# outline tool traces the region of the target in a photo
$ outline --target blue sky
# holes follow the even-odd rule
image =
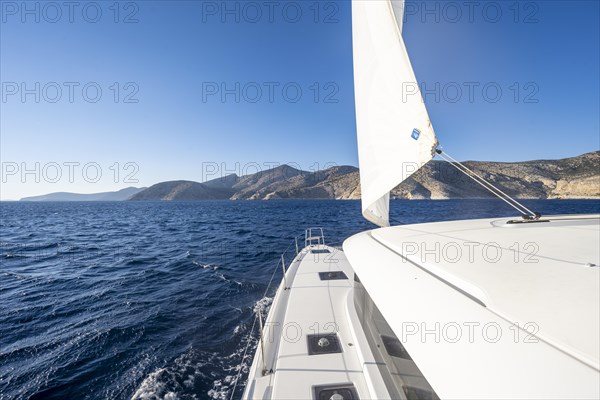
[[[2,172],[1,200],[56,191],[95,192],[133,186],[147,186],[164,180],[185,179],[200,181],[228,173],[251,173],[278,163],[291,163],[308,171],[343,164],[357,165],[353,88],[350,1],[269,1],[154,1],[122,2],[76,2],[71,10],[61,2],[1,2],[0,76],[2,84],[0,152]],[[599,2],[593,1],[479,2],[469,8],[465,2],[417,2],[408,2],[403,33],[417,78],[426,91],[425,100],[438,138],[448,152],[459,159],[510,161],[573,156],[600,148],[599,105]]]

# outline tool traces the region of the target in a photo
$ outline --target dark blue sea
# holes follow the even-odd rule
[[[263,296],[281,254],[298,234],[310,226],[324,226],[327,244],[339,245],[350,235],[373,227],[361,218],[359,201],[220,201],[203,202],[0,203],[0,399],[229,399],[240,368],[242,373],[233,398],[240,398],[251,357],[242,360],[245,346],[249,342],[256,346],[256,332],[251,332],[254,306],[268,305],[276,284]],[[450,200],[446,201],[392,201],[392,218],[396,224],[515,215],[500,200]],[[545,214],[580,213],[600,213],[600,201],[545,201],[525,201],[530,208]],[[293,255],[293,249],[286,254],[288,262]]]

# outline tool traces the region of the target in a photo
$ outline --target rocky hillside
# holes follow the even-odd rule
[[[576,157],[558,160],[541,160],[511,163],[485,162],[468,161],[463,164],[514,198],[600,198],[600,152],[593,152]],[[429,199],[468,198],[491,197],[488,191],[446,162],[432,161],[404,182],[392,192],[394,197],[412,199],[418,198]]]
[[[360,182],[358,169],[351,166],[338,166],[317,172],[306,172],[285,165],[270,170],[240,177],[235,174],[202,183],[186,181],[176,181],[159,183],[133,196],[131,200],[191,200],[242,199],[260,200],[277,199],[360,199]],[[465,165],[513,197],[528,198],[600,198],[600,152],[593,152],[576,157],[558,160],[543,160],[509,163],[466,161]],[[406,199],[484,198],[492,195],[445,161],[432,161],[392,191],[392,197]]]
[[[129,200],[136,200],[140,201],[149,200],[162,200],[166,201],[177,200],[183,201],[202,200],[210,200],[229,199],[234,193],[231,189],[224,187],[213,187],[205,184],[189,181],[170,181],[156,184],[132,196]]]

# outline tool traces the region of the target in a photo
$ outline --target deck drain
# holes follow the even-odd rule
[[[345,273],[341,271],[331,271],[327,272],[319,272],[319,276],[321,281],[328,280],[342,280],[347,279],[347,277]]]
[[[360,400],[353,385],[349,384],[342,384],[338,385],[314,386],[315,400]]]
[[[308,351],[309,355],[315,355],[336,353],[340,353],[342,352],[340,344],[336,334],[313,334],[311,335],[307,335],[308,347]]]

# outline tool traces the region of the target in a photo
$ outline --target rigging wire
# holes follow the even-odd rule
[[[454,167],[469,177],[516,210],[522,215],[523,219],[530,220],[536,220],[540,218],[540,214],[531,210],[492,184],[476,173],[447,153],[439,149],[436,149],[436,153],[442,158]]]
[[[253,333],[260,314],[261,313],[260,308],[258,308],[254,318],[252,326],[248,334],[248,338],[241,361],[240,362],[239,369],[235,379],[233,387],[231,393],[230,400],[232,400],[235,394],[237,385],[241,376],[243,369],[243,363],[246,358],[247,353],[251,343],[252,343],[252,331]],[[279,260],[276,265],[271,276],[267,286],[261,300],[265,298],[269,291],[274,278],[279,268],[279,266],[282,262],[282,260]],[[282,254],[285,254],[291,248],[292,244],[291,242],[290,244]],[[294,241],[296,241],[300,235],[299,235],[294,238]],[[259,332],[259,341],[262,334],[262,332]]]

